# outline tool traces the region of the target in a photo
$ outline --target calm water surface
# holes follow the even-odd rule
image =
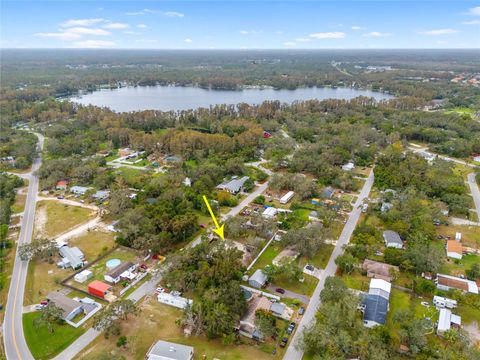
[[[236,104],[240,103],[257,104],[267,100],[277,100],[281,102],[290,103],[297,100],[326,99],[330,98],[341,99],[349,99],[360,96],[373,97],[377,100],[389,99],[394,97],[387,94],[366,90],[361,90],[349,88],[323,88],[319,87],[305,88],[300,88],[292,90],[283,89],[279,90],[271,89],[246,89],[238,91],[232,90],[211,90],[194,87],[166,86],[147,86],[143,87],[127,87],[109,90],[101,90],[79,96],[73,97],[69,100],[85,105],[89,104],[102,107],[106,106],[117,112],[125,112],[143,110],[160,110],[164,111],[175,110],[186,110],[218,104]]]

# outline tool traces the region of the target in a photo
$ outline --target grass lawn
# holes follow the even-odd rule
[[[76,328],[66,324],[62,325],[54,325],[54,332],[50,333],[46,326],[36,327],[33,325],[33,321],[41,315],[37,312],[23,314],[23,327],[26,341],[31,352],[34,358],[38,360],[49,359],[56,355],[66,348],[77,338],[84,333],[84,329],[80,327]]]
[[[316,267],[317,268],[324,269],[328,263],[329,260],[332,252],[333,252],[334,246],[329,244],[324,244],[316,254],[310,259],[308,259],[305,257],[300,258],[299,263],[299,265],[303,268],[306,264],[310,264]]]
[[[283,352],[279,350],[274,357],[268,352],[263,352],[262,348],[272,350],[270,346],[260,345],[240,336],[240,344],[223,345],[221,340],[208,340],[202,336],[198,337],[194,336],[184,337],[180,327],[175,324],[175,320],[181,317],[182,310],[158,303],[155,298],[151,298],[141,304],[141,315],[137,317],[130,317],[128,322],[122,323],[121,334],[127,337],[127,349],[120,349],[116,347],[117,336],[106,339],[102,336],[97,337],[89,347],[76,357],[76,359],[89,359],[102,354],[115,354],[124,356],[126,360],[142,360],[152,344],[160,339],[167,341],[193,346],[195,350],[195,359],[211,359],[215,358],[226,360],[257,359],[255,360],[278,359],[283,358]]]
[[[93,217],[94,213],[92,210],[80,207],[66,205],[53,201],[40,201],[37,205],[36,221],[41,217],[46,216],[43,231],[44,235],[50,237],[54,237],[70,229],[87,221]]]
[[[304,274],[304,282],[300,282],[295,280],[293,281],[288,279],[284,277],[279,277],[275,279],[272,283],[273,283],[277,286],[296,293],[308,296],[312,295],[318,283],[318,279],[310,275]]]
[[[461,115],[468,115],[473,116],[474,114],[474,110],[470,108],[464,107],[456,107],[445,111],[445,114],[451,114],[453,113]]]
[[[472,322],[475,321],[480,325],[480,309],[460,303],[458,307],[454,312],[462,317],[462,323],[467,323],[467,324]]]
[[[446,262],[444,262],[440,269],[440,272],[456,276],[465,275],[465,271],[470,268],[476,263],[480,263],[480,257],[476,255],[470,254],[468,255],[464,255],[461,260],[457,260],[448,258]]]
[[[252,274],[258,269],[262,269],[266,266],[272,264],[272,260],[281,252],[282,248],[282,246],[277,242],[273,241],[270,245],[263,253],[252,268],[251,268],[249,273]]]
[[[55,262],[51,264],[44,262],[31,261],[28,266],[28,270],[25,289],[24,302],[26,305],[39,303],[41,300],[45,300],[47,294],[52,291],[61,289],[60,283],[63,279],[72,274],[72,270],[68,269],[61,269],[56,266]]]
[[[370,282],[370,279],[354,271],[350,274],[344,274],[342,275],[342,279],[347,287],[353,289],[363,291],[368,291]]]
[[[11,210],[12,212],[12,214],[23,212],[24,210],[26,199],[26,195],[17,193],[15,196],[15,202],[14,202]],[[27,189],[26,187],[25,190]]]
[[[73,238],[68,241],[69,245],[73,247],[75,246],[80,248],[85,255],[86,260],[91,262],[102,255],[106,252],[111,249],[115,246],[115,234],[112,232],[101,231],[97,230],[93,230],[88,232],[82,236]]]

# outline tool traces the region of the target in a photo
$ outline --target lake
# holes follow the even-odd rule
[[[377,100],[390,99],[392,95],[373,91],[348,88],[330,88],[320,87],[298,88],[293,90],[283,89],[278,90],[269,88],[264,89],[250,88],[242,90],[212,90],[195,87],[165,86],[136,86],[113,89],[108,89],[96,91],[79,96],[71,97],[70,100],[80,104],[107,107],[118,112],[125,112],[143,110],[160,110],[164,111],[193,109],[218,104],[236,104],[240,103],[257,104],[267,100],[278,100],[283,103],[291,103],[297,100],[307,100],[316,99],[321,100],[330,98],[341,99],[349,99],[361,96],[373,97]]]

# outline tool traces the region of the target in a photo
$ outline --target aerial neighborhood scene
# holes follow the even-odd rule
[[[480,360],[480,5],[474,1],[131,1],[6,1],[1,2],[0,118],[0,360],[267,360],[413,359]]]

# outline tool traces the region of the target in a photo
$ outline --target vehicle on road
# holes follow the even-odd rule
[[[276,292],[281,294],[285,294],[285,290],[281,288],[276,288],[275,290]]]
[[[299,311],[298,312],[299,315],[303,315],[305,312],[305,308],[304,307],[300,307]]]
[[[59,195],[61,196],[56,196],[58,197],[56,198],[61,200],[65,198],[63,195]]]

